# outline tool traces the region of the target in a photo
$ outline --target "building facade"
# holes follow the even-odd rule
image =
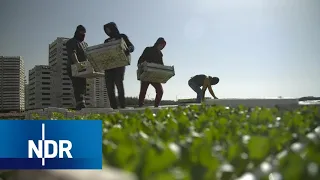
[[[105,78],[103,77],[99,77],[101,78],[95,78],[95,93],[96,107],[101,108],[109,108],[110,106],[109,100],[108,96],[105,82]]]
[[[25,75],[24,62],[21,56],[0,56],[0,112],[5,112],[3,113],[15,111],[18,112],[23,112],[25,109]]]
[[[25,110],[29,110],[30,109],[29,106],[29,85],[27,84],[25,84]]]
[[[28,109],[39,109],[49,107],[56,107],[57,105],[56,100],[52,95],[52,87],[51,76],[53,75],[52,71],[50,67],[45,65],[38,65],[33,68],[33,69],[29,70],[29,83],[27,87],[28,97],[27,103]]]
[[[87,79],[86,95],[85,98],[86,103],[86,107],[92,107],[90,108],[96,107],[96,92],[95,79]]]
[[[76,104],[74,99],[72,83],[67,73],[67,60],[68,60],[66,48],[66,43],[69,39],[67,38],[59,37],[49,45],[49,58],[48,65],[40,65],[36,66],[29,71],[29,82],[27,86],[28,97],[27,98],[27,109],[40,109],[48,107],[74,108]],[[85,98],[87,107],[110,107],[109,100],[105,86],[105,82],[104,78],[97,78],[93,79],[87,79],[86,94]]]
[[[70,39],[68,38],[59,37],[49,45],[49,66],[52,71],[51,81],[52,87],[52,95],[56,98],[56,102],[55,106],[65,108],[74,108],[76,104],[74,99],[72,83],[67,73],[67,60],[68,60],[66,48],[66,42]],[[95,98],[95,90],[94,79],[87,79],[86,96],[85,98],[87,107],[96,107]]]
[[[70,108],[74,108],[75,104],[73,96],[73,91],[70,78],[69,77],[66,70],[67,62],[68,56],[67,58],[66,45],[65,47],[67,40],[68,42],[68,38],[59,37],[49,45],[49,66],[52,70],[51,83],[52,90],[52,95],[56,100],[56,107]]]

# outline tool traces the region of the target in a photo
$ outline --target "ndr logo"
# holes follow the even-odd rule
[[[45,140],[45,125],[46,124],[42,123],[42,138],[43,139],[39,140],[37,146],[33,140],[28,140],[28,158],[33,158],[33,154],[34,152],[37,157],[42,159],[42,166],[45,166],[45,159],[48,158],[55,158],[59,153],[59,158],[63,158],[65,152],[67,158],[73,158],[70,152],[72,148],[72,142],[68,140],[59,140],[58,143],[56,141],[52,140]],[[52,153],[50,153],[50,145],[52,148]]]

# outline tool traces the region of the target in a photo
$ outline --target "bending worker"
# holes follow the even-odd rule
[[[211,86],[214,85],[218,84],[219,80],[219,78],[218,77],[214,77],[203,75],[205,74],[199,74],[201,75],[196,75],[192,77],[191,78],[188,82],[188,85],[197,93],[196,102],[201,103],[202,100],[204,100],[206,90],[209,89],[210,94],[211,94],[214,99],[218,99],[215,95],[213,91]],[[201,88],[202,86],[202,90]]]

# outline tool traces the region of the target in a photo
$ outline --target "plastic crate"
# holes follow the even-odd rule
[[[90,62],[89,61],[86,61],[71,65],[72,72],[72,76],[74,77],[91,78],[103,77],[104,75],[104,73],[103,72],[99,72],[95,71]]]
[[[166,66],[158,64],[144,62],[138,67],[137,74],[137,79],[141,81],[153,82],[160,83],[165,83],[175,75],[174,66]]]
[[[89,47],[86,50],[86,54],[88,59],[91,63],[94,69],[100,72],[101,71],[125,66],[130,65],[131,61],[131,57],[130,55],[126,56],[125,51],[127,50],[127,46],[124,40],[123,39],[119,39],[119,40],[112,41],[110,42],[97,45]]]

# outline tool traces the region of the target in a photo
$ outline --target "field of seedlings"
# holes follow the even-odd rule
[[[99,115],[101,114],[92,114],[85,117],[77,117],[77,119],[103,119],[103,146],[104,164],[132,172],[141,180],[204,180],[223,179],[228,180],[232,179],[251,180],[260,179],[281,180],[320,180],[320,108],[315,106],[302,106],[294,111],[255,107],[250,109],[245,107],[231,108],[220,106],[208,106],[202,105],[163,109],[154,114],[151,110],[147,109],[142,113]],[[63,119],[60,114],[56,114],[56,119]]]

